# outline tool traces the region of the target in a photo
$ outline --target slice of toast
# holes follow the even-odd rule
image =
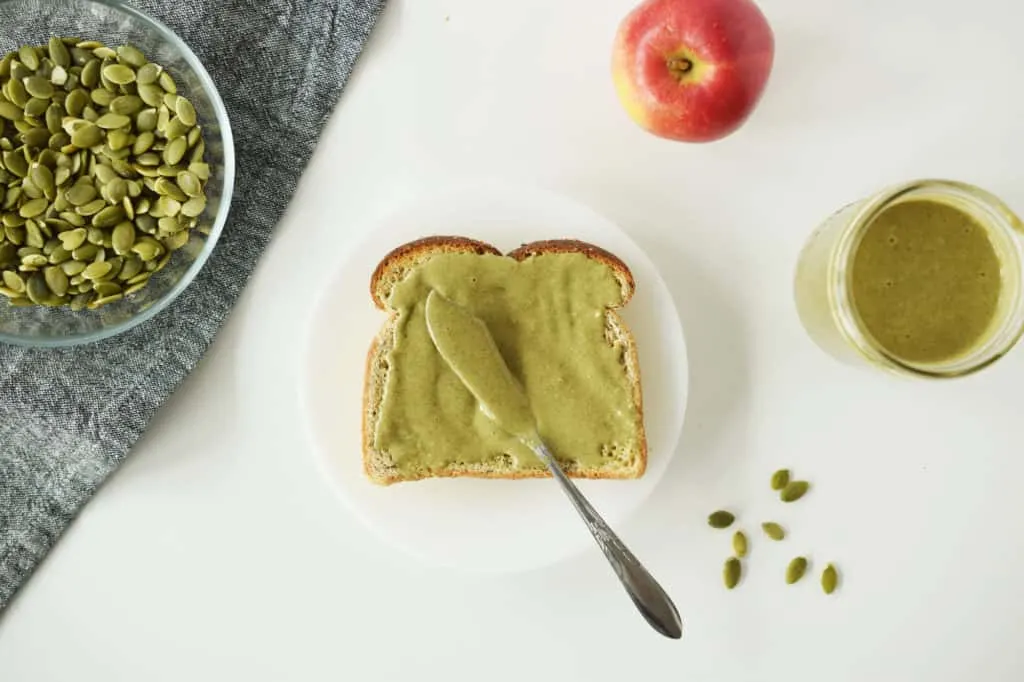
[[[483,461],[451,461],[439,466],[405,462],[400,468],[390,453],[378,446],[378,426],[387,407],[389,386],[404,369],[391,358],[404,315],[413,316],[413,309],[403,311],[392,307],[392,295],[396,287],[420,267],[443,254],[471,254],[491,258],[503,255],[489,244],[457,236],[434,236],[403,244],[386,255],[373,272],[369,292],[377,307],[389,315],[369,349],[364,387],[362,436],[364,470],[370,480],[382,485],[433,477],[528,478],[549,477],[550,473],[540,462],[530,457],[517,457],[514,451],[495,452]],[[636,285],[628,267],[617,257],[593,245],[573,240],[553,240],[526,244],[504,256],[517,261],[539,258],[555,258],[570,254],[581,255],[606,267],[618,284],[619,298],[603,306],[604,337],[595,343],[606,343],[616,354],[617,366],[621,367],[622,405],[614,406],[619,419],[628,420],[630,434],[626,442],[602,443],[600,463],[584,465],[567,452],[554,452],[564,471],[571,476],[581,478],[627,479],[639,478],[645,472],[647,451],[643,414],[640,369],[635,340],[615,309],[629,302]]]

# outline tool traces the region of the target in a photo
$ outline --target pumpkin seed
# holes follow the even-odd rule
[[[15,272],[10,270],[4,270],[2,276],[3,282],[6,287],[16,293],[21,293],[25,291],[25,283],[22,277]]]
[[[104,138],[103,130],[93,123],[88,121],[78,126],[70,133],[71,137],[71,141],[74,146],[81,148],[87,148],[95,146],[101,143]]]
[[[40,64],[39,59],[39,55],[34,47],[28,46],[21,46],[18,51],[20,60],[26,67],[32,71],[38,70]]]
[[[40,98],[46,100],[53,96],[54,92],[53,84],[46,79],[38,75],[34,75],[25,79],[24,84],[26,90],[28,94],[35,98]]]
[[[24,115],[24,112],[22,108],[6,100],[0,100],[0,117],[8,120],[17,121],[23,119]]]
[[[807,558],[802,557],[796,557],[788,564],[786,571],[786,580],[787,584],[793,584],[799,581],[805,574],[808,564]]]
[[[94,310],[103,306],[123,299],[123,294],[118,293],[113,295],[97,299],[88,304],[88,308]]]
[[[721,529],[729,527],[735,521],[735,516],[730,512],[723,510],[718,510],[709,515],[708,519],[708,523],[712,528]]]
[[[161,88],[167,92],[176,94],[178,90],[177,89],[176,84],[171,74],[164,70],[160,75],[158,81]]]
[[[810,485],[807,481],[791,481],[781,490],[780,499],[784,502],[793,502],[803,497],[809,489]]]
[[[821,585],[825,594],[832,594],[838,586],[838,574],[834,564],[829,563],[824,570],[821,577]]]
[[[784,539],[786,534],[784,529],[780,524],[773,522],[765,522],[760,525],[765,533],[771,540],[780,541]]]
[[[117,48],[116,53],[117,57],[121,62],[137,69],[147,64],[148,60],[141,51],[132,45],[126,44]]]
[[[739,558],[743,558],[746,556],[748,549],[748,543],[745,534],[741,531],[735,531],[732,542],[735,555]]]
[[[103,115],[96,121],[96,125],[101,128],[108,130],[122,128],[129,125],[131,122],[131,118],[126,115],[112,113],[108,113]]]
[[[44,304],[49,300],[52,295],[46,283],[45,277],[43,273],[36,271],[30,276],[26,284],[26,294],[33,303],[40,304]]]
[[[113,248],[118,255],[124,255],[130,252],[135,242],[135,227],[133,223],[127,221],[118,224],[114,229],[112,233],[112,244]]]
[[[102,69],[102,76],[117,85],[126,85],[135,81],[136,74],[134,70],[128,66],[121,64],[111,64]]]
[[[71,58],[67,46],[58,37],[50,37],[48,45],[48,50],[51,61],[59,67],[67,69],[71,64]]]
[[[139,85],[147,85],[156,83],[163,69],[158,64],[148,63],[138,68],[136,80]]]
[[[52,293],[59,297],[64,297],[67,293],[69,285],[69,279],[63,270],[58,267],[49,267],[44,270],[44,277],[48,287]]]
[[[731,557],[724,563],[723,574],[723,580],[726,588],[731,590],[737,586],[740,580],[742,571],[741,562],[735,557]]]
[[[788,469],[780,469],[773,473],[771,480],[771,488],[774,490],[782,490],[789,483],[790,477],[790,473]]]
[[[19,210],[19,215],[24,218],[31,218],[40,215],[45,212],[49,205],[49,202],[43,198],[36,198],[24,203]]]
[[[189,127],[195,126],[197,121],[195,108],[190,101],[183,97],[177,97],[175,104],[175,111],[179,120],[185,125]]]

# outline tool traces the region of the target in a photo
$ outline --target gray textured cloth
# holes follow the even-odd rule
[[[238,171],[230,218],[214,254],[195,282],[175,304],[151,321],[111,341],[60,351],[26,350],[0,346],[0,613],[107,476],[121,463],[158,408],[199,361],[239,295],[293,193],[326,121],[385,0],[138,0],[132,3],[164,21],[185,40],[207,67],[225,101],[235,133]]]

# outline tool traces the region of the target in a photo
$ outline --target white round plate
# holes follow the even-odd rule
[[[638,287],[632,301],[620,312],[635,334],[640,360],[649,456],[646,474],[638,480],[576,481],[580,488],[614,529],[651,494],[677,448],[686,404],[688,374],[683,330],[669,291],[648,257],[621,229],[592,210],[545,191],[487,184],[456,190],[407,207],[373,225],[334,274],[314,313],[303,371],[304,410],[323,472],[353,512],[378,534],[397,547],[431,564],[473,571],[508,572],[539,568],[597,546],[556,483],[549,479],[522,480],[434,479],[378,487],[364,476],[361,455],[362,398],[366,353],[386,317],[369,299],[370,274],[387,252],[405,242],[430,235],[458,235],[485,241],[506,252],[529,241],[568,237],[589,242],[617,254],[632,270]]]

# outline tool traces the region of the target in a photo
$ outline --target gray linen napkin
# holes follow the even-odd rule
[[[0,346],[0,613],[102,482],[119,465],[161,404],[197,364],[238,297],[294,191],[323,127],[386,0],[136,0],[133,4],[164,21],[181,36],[205,64],[225,101],[235,133],[238,171],[231,216],[213,256],[192,286],[170,309],[135,330],[110,341],[68,350],[26,350]]]

